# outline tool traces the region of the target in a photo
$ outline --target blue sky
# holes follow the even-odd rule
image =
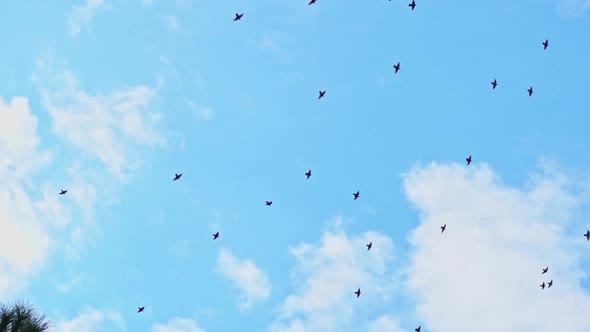
[[[83,0],[40,3],[33,7],[18,1],[0,2],[0,38],[4,41],[0,55],[0,180],[6,189],[0,196],[0,300],[30,299],[52,318],[56,332],[194,332],[211,331],[294,332],[411,331],[419,325],[427,332],[587,331],[583,319],[590,309],[588,245],[582,235],[589,228],[590,158],[586,152],[590,36],[588,0],[456,1],[451,5],[437,1],[419,0],[413,13],[404,1],[319,1],[247,0],[239,2],[184,0]],[[539,283],[552,279],[556,286],[540,291]],[[232,22],[235,12],[246,13],[240,22]],[[364,294],[357,300],[353,293],[359,286]],[[394,75],[392,66],[399,61],[402,69]],[[473,162],[468,168],[463,159],[472,154]],[[541,44],[547,37],[551,44],[545,52]],[[318,90],[328,90],[324,99],[318,100]],[[184,173],[180,181],[171,182],[175,173]],[[495,91],[489,84],[494,78],[500,83]],[[531,84],[536,92],[530,98],[526,90]],[[303,174],[310,168],[314,173],[308,181]],[[221,237],[213,242],[211,234],[218,230]],[[360,190],[360,199],[354,202],[352,193]],[[539,272],[549,265],[548,276]],[[449,225],[441,236],[439,226]]]

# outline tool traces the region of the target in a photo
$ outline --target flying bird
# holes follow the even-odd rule
[[[318,99],[319,99],[323,98],[326,93],[326,90],[321,90],[319,91],[319,95]]]
[[[372,247],[372,242],[370,242],[370,243],[366,245],[367,249],[368,252]]]
[[[539,286],[543,289],[545,289],[545,282],[544,282]]]
[[[241,20],[244,14],[243,13],[241,14],[236,13],[235,16],[236,17],[232,20],[235,21],[233,22]]]
[[[548,48],[549,44],[549,42],[547,38],[542,44],[543,44],[544,50],[546,50]]]
[[[533,94],[533,88],[532,86],[528,89],[527,89],[529,97],[531,97]]]
[[[217,233],[212,234],[213,236],[213,240],[216,240],[219,236],[219,231],[215,232]]]
[[[175,174],[175,176],[173,180],[173,181],[177,181],[178,180],[182,177],[182,173],[180,174]]]
[[[143,305],[142,307],[138,307],[138,309],[137,313],[143,312],[145,308]]]
[[[307,4],[310,5],[315,4],[317,0],[309,0],[311,1]]]
[[[493,79],[495,80],[491,82],[492,88],[493,89],[495,89],[496,88],[498,84],[496,79]]]
[[[446,229],[446,224],[445,224],[439,228],[441,228],[441,233],[443,233]]]
[[[360,297],[361,293],[361,291],[359,287],[355,293],[358,299]]]
[[[420,326],[416,328],[415,331],[416,332],[420,332],[421,330],[421,326]]]
[[[305,174],[306,178],[308,179],[310,178],[312,174],[312,170],[310,168]]]
[[[397,74],[401,67],[400,62],[399,62],[392,67],[395,69],[394,74]]]
[[[266,206],[271,206],[273,202],[271,201],[267,201],[265,202]]]
[[[548,283],[547,287],[549,288],[552,287],[553,283],[553,280],[552,280]]]
[[[472,157],[470,154],[467,159],[466,157],[466,160],[468,167],[472,161]]]
[[[588,231],[583,235],[587,238],[587,241],[590,240],[590,230],[586,230]]]
[[[59,196],[60,195],[64,195],[69,191],[67,190],[62,190],[64,189],[60,190]]]
[[[413,12],[414,8],[415,10],[416,4],[415,0],[411,0],[413,1],[408,5],[411,9]]]
[[[548,272],[548,267],[544,268],[546,269],[542,269],[542,274],[544,274]]]
[[[360,191],[355,192],[357,193],[353,193],[354,199],[355,200],[357,200],[359,198],[360,192]]]

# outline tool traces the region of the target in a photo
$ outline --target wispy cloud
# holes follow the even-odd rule
[[[87,27],[89,26],[97,11],[101,9],[110,9],[111,5],[103,0],[87,0],[85,6],[74,5],[71,12],[68,17],[67,22],[69,29],[71,35],[75,36],[79,35],[83,27]]]
[[[97,156],[100,161],[104,163],[111,172],[123,180],[141,165],[141,159],[137,149],[146,146],[163,145],[165,141],[164,137],[154,128],[160,117],[159,113],[150,111],[150,103],[158,91],[158,87],[139,86],[114,91],[106,95],[91,95],[84,90],[74,73],[66,69],[52,68],[52,64],[44,61],[38,61],[38,70],[34,77],[42,97],[42,103],[49,113],[53,121],[53,129],[55,134],[64,138],[78,148],[92,156]]]
[[[377,305],[382,300],[386,300],[394,286],[392,275],[388,271],[388,266],[393,260],[393,244],[390,238],[380,233],[368,232],[358,236],[350,237],[343,231],[341,218],[336,218],[325,231],[317,244],[304,243],[289,250],[297,261],[292,273],[295,288],[295,292],[285,298],[280,308],[280,314],[269,330],[275,332],[306,331],[310,332],[331,331],[346,331],[363,330],[367,326],[357,326],[354,316],[357,305],[367,305],[370,301]],[[360,287],[363,294],[359,300],[355,299],[354,291]],[[367,253],[365,245],[373,241],[373,249]]]
[[[54,329],[55,331],[64,332],[96,332],[106,330],[117,332],[121,332],[125,331],[125,324],[120,314],[110,311],[101,311],[94,308],[87,308],[76,317],[70,320],[62,320],[57,323]]]
[[[164,19],[167,26],[170,30],[176,31],[180,29],[180,24],[177,17],[174,15],[169,15],[164,18]]]
[[[151,331],[154,332],[205,332],[205,330],[199,327],[195,321],[191,319],[174,317],[176,318],[169,319],[166,324],[159,323],[153,324]]]
[[[152,7],[154,5],[154,1],[152,0],[142,0],[142,6],[146,8]]]
[[[560,13],[564,16],[569,17],[579,17],[584,15],[590,8],[590,0],[557,0],[559,8]]]
[[[268,276],[263,272],[250,260],[237,258],[226,247],[219,250],[217,262],[217,269],[226,279],[230,281],[233,285],[240,293],[240,301],[239,308],[245,311],[250,310],[254,303],[267,299],[270,295],[272,288]]]
[[[544,170],[532,177],[525,190],[504,185],[495,173],[485,164],[474,164],[468,167],[456,164],[433,164],[413,168],[404,178],[405,190],[409,199],[420,211],[421,223],[409,238],[414,249],[408,274],[407,286],[417,303],[417,313],[429,330],[436,332],[464,332],[476,330],[482,332],[514,332],[526,330],[541,332],[580,332],[589,330],[585,318],[590,309],[590,295],[579,285],[585,276],[581,264],[587,248],[582,234],[585,229],[571,218],[582,196],[577,196],[570,186],[580,180],[571,178],[548,166],[544,166]],[[551,289],[540,290],[540,284],[553,279],[555,283]],[[441,235],[439,225],[448,224],[445,233]],[[549,273],[541,276],[541,269],[549,265]]]
[[[187,99],[183,99],[184,103],[190,108],[194,117],[198,119],[205,120],[212,120],[216,114],[215,110],[210,107],[206,106],[200,105],[191,100]]]

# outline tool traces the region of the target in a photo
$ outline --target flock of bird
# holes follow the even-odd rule
[[[550,288],[553,286],[553,280],[546,283],[544,282],[540,285],[541,289]],[[397,62],[393,67],[395,75],[399,72],[401,68],[400,62]],[[244,13],[236,13],[233,22],[242,20]],[[319,90],[318,100],[324,98],[326,94],[326,90]],[[549,40],[547,39],[542,42],[543,50],[547,50],[549,46]],[[412,11],[416,9],[416,1],[412,0],[408,5]],[[496,89],[498,85],[497,79],[495,79],[491,82],[492,90]],[[530,86],[527,90],[529,98],[534,94],[533,86]],[[312,170],[310,169],[304,174],[308,181],[312,175]],[[360,191],[357,191],[352,194],[355,201],[360,197]],[[180,180],[183,174],[175,174],[175,175],[172,181],[176,181]],[[465,160],[468,167],[472,162],[472,156],[470,155]],[[359,287],[354,293],[358,299],[361,295],[361,290]],[[212,235],[214,240],[218,239],[220,235],[219,231],[218,231]],[[590,228],[584,235],[589,242],[590,240]],[[371,250],[373,246],[373,242],[366,244],[367,251]],[[137,313],[143,312],[146,306],[138,307]],[[542,269],[542,275],[548,273],[549,267]],[[442,234],[445,232],[447,225],[440,226]],[[265,206],[272,206],[272,200],[270,201],[265,201]],[[65,195],[69,190],[61,190],[59,195]],[[313,5],[318,1],[316,0],[310,0],[308,5]],[[421,326],[419,326],[413,330],[416,332],[421,332]]]

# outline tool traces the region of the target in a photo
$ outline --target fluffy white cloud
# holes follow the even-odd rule
[[[240,304],[239,306],[241,310],[249,310],[255,302],[267,299],[270,295],[272,288],[268,276],[263,272],[250,260],[236,258],[227,248],[220,248],[217,261],[217,270],[239,290],[240,294]]]
[[[401,332],[405,331],[401,327],[398,319],[392,316],[388,315],[384,315],[369,323],[367,329],[368,332]]]
[[[51,239],[49,232],[48,225],[43,218],[44,206],[48,205],[48,198],[32,199],[28,191],[36,187],[31,180],[37,170],[48,163],[51,155],[39,147],[40,139],[37,134],[37,118],[30,112],[28,100],[22,97],[15,97],[7,104],[0,96],[0,183],[3,189],[0,194],[0,295],[7,296],[15,293],[25,284],[26,278],[42,267],[51,247]],[[59,217],[64,213],[64,207],[58,202],[53,202],[54,216]]]
[[[79,35],[83,26],[88,27],[95,15],[98,10],[103,9],[107,9],[111,8],[110,4],[109,4],[103,0],[87,0],[85,6],[79,6],[77,5],[73,6],[72,10],[68,17],[67,23],[69,28],[70,34],[74,36]]]
[[[583,196],[575,195],[569,185],[575,182],[547,165],[543,172],[532,177],[525,190],[504,185],[486,164],[473,164],[468,167],[456,164],[444,165],[434,163],[424,167],[416,167],[403,177],[408,199],[420,210],[421,223],[409,238],[413,248],[408,275],[407,286],[417,303],[417,313],[428,331],[437,332],[515,332],[525,331],[548,332],[579,332],[588,331],[586,316],[590,309],[590,295],[579,285],[586,274],[582,271],[581,260],[588,252],[588,246],[582,235],[586,228],[572,219],[572,214],[580,203]],[[552,279],[556,282],[552,288],[543,290],[539,286],[543,281],[547,282]],[[541,276],[541,269],[549,265],[549,273]],[[441,234],[439,226],[447,224],[445,233]]]
[[[143,146],[163,145],[166,139],[153,128],[161,116],[157,113],[149,111],[150,103],[158,88],[152,88],[145,86],[141,86],[115,91],[107,95],[91,95],[84,91],[75,75],[68,70],[61,71],[52,69],[52,63],[38,61],[38,72],[33,77],[39,87],[44,107],[48,110],[53,122],[53,128],[56,135],[64,138],[78,148],[103,162],[113,174],[123,179],[141,165],[139,149]]]
[[[296,265],[291,274],[297,291],[285,299],[280,308],[280,314],[269,330],[275,332],[310,332],[333,331],[356,331],[364,329],[356,324],[355,312],[358,306],[371,307],[387,300],[395,286],[394,279],[387,269],[393,258],[393,244],[390,238],[377,232],[370,231],[350,238],[342,229],[342,220],[338,217],[326,230],[318,244],[304,243],[289,250],[296,260]],[[363,294],[358,300],[353,292],[360,287]],[[373,241],[373,248],[368,252],[364,246]],[[385,326],[383,319],[373,324],[375,326]]]
[[[88,308],[76,317],[70,320],[61,321],[54,327],[53,331],[58,332],[94,332],[106,329],[114,332],[119,331],[125,331],[125,325],[123,320],[119,314],[107,311],[105,312],[92,308]]]
[[[205,330],[197,326],[196,322],[190,319],[184,318],[180,318],[176,317],[169,320],[166,324],[158,323],[154,324],[152,328],[152,332],[205,332]]]

